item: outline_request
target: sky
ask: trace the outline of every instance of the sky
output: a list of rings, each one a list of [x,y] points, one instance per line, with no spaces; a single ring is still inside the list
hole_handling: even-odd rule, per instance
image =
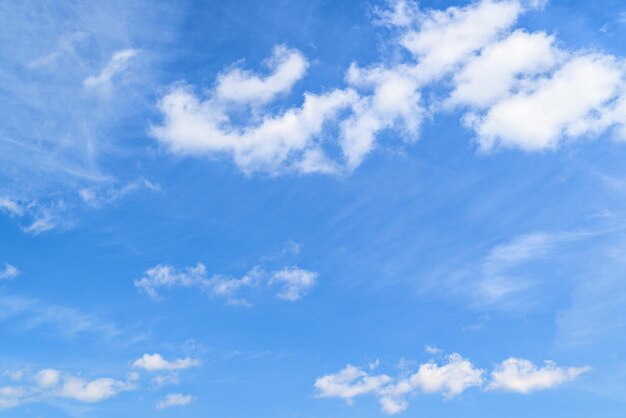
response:
[[[366,418],[391,416],[425,418],[622,417],[626,408],[626,127],[626,6],[621,1],[529,0],[421,1],[244,0],[240,2],[116,0],[106,1],[0,1],[0,378],[0,417],[19,417]]]

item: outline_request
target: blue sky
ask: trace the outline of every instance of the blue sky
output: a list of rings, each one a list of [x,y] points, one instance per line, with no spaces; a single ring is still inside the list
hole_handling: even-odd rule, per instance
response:
[[[517,417],[621,417],[626,409],[626,179],[626,50],[622,41],[626,25],[626,7],[617,0],[594,3],[559,0],[405,1],[325,1],[159,2],[137,1],[0,2],[0,250],[0,417],[218,417],[222,418]]]

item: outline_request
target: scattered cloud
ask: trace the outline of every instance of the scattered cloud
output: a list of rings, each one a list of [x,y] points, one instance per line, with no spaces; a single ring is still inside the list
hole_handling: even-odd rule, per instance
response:
[[[269,284],[272,285],[276,284],[283,288],[277,293],[277,297],[289,301],[297,301],[306,295],[317,283],[318,274],[313,272],[297,268],[286,268],[272,274],[269,280]]]
[[[172,393],[167,395],[155,405],[157,409],[162,409],[177,406],[183,406],[187,405],[192,402],[194,398],[190,395],[185,395],[178,393]]]
[[[64,399],[69,399],[85,403],[97,403],[116,396],[122,392],[134,390],[136,385],[132,382],[108,378],[99,378],[88,380],[66,372],[53,369],[43,369],[27,377],[24,373],[19,380],[19,384],[14,384],[10,386],[0,386],[0,409],[14,408],[23,404],[34,403]]]
[[[397,0],[387,9],[375,8],[376,23],[390,28],[389,45],[408,53],[409,58],[391,63],[381,62],[364,68],[353,62],[346,71],[346,86],[319,93],[305,92],[302,105],[289,108],[268,105],[278,99],[279,92],[286,95],[304,74],[308,62],[299,51],[277,45],[268,61],[272,74],[266,77],[235,67],[219,74],[214,88],[205,95],[197,95],[191,86],[175,85],[158,103],[164,120],[150,130],[153,136],[175,154],[228,156],[246,173],[261,171],[276,174],[295,171],[303,173],[343,173],[353,171],[375,147],[381,132],[393,129],[405,142],[418,139],[421,122],[428,113],[443,110],[464,112],[461,123],[475,132],[479,148],[485,152],[500,147],[512,147],[531,152],[556,147],[564,140],[610,132],[617,138],[626,139],[626,66],[623,59],[598,52],[570,50],[561,45],[555,36],[542,31],[531,32],[514,26],[523,13],[543,8],[545,1],[498,0],[480,0],[463,7],[450,7],[444,10],[422,9],[413,1]],[[441,97],[422,98],[422,89],[434,86],[451,89]],[[329,151],[338,146],[342,154]]]
[[[6,263],[3,271],[0,271],[0,280],[9,279],[11,279],[17,277],[20,273],[20,271],[14,266],[10,264]]]
[[[440,393],[447,397],[453,397],[459,395],[468,388],[482,385],[484,371],[476,368],[467,360],[455,353],[447,357],[447,362],[441,366],[432,361],[420,365],[418,371],[407,376],[401,376],[395,379],[385,374],[371,375],[359,368],[349,365],[337,373],[323,376],[316,380],[315,386],[320,397],[339,397],[351,403],[355,397],[369,394],[376,395],[384,412],[391,415],[405,410],[408,406],[407,396],[419,390],[425,393]]]
[[[230,305],[251,306],[247,299],[241,297],[241,292],[261,286],[278,287],[277,297],[284,300],[295,301],[306,295],[317,283],[317,273],[312,272],[295,267],[286,268],[272,272],[265,272],[262,268],[257,266],[240,278],[235,278],[219,275],[209,276],[205,266],[200,263],[198,265],[181,270],[176,270],[173,266],[163,265],[158,265],[146,271],[145,276],[135,281],[135,287],[154,299],[159,299],[159,288],[172,288],[177,287],[196,288],[216,298],[224,298]]]
[[[546,361],[544,367],[538,367],[528,360],[516,358],[509,358],[497,366],[495,370],[491,373],[491,381],[487,387],[490,390],[499,390],[526,394],[534,391],[543,390],[554,388],[575,379],[581,375],[591,370],[591,367],[557,367],[555,363],[551,361]]]
[[[431,345],[426,345],[424,349],[426,353],[433,354],[437,354],[442,352],[443,351],[439,348],[435,346]]]
[[[187,357],[186,358],[169,361],[164,359],[160,354],[157,353],[153,354],[145,354],[140,358],[134,361],[133,367],[144,369],[151,372],[155,371],[170,370],[179,370],[197,367],[201,364],[200,360]]]
[[[420,365],[417,372],[406,374],[393,378],[385,374],[372,375],[357,367],[349,365],[335,374],[327,374],[317,379],[314,385],[320,397],[328,397],[341,398],[351,404],[357,396],[372,395],[377,397],[383,412],[390,415],[396,414],[407,409],[409,405],[407,397],[415,393],[440,393],[446,398],[457,397],[470,388],[482,388],[485,383],[485,370],[477,368],[468,360],[455,353],[446,357],[445,363],[440,365],[433,360]],[[588,367],[559,368],[552,362],[546,362],[546,367],[538,368],[527,360],[510,358],[496,367],[486,388],[490,390],[505,390],[523,393],[552,388],[569,381],[590,370]]]

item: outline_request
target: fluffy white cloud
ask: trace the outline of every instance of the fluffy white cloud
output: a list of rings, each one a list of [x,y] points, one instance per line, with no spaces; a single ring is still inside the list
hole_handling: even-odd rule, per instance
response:
[[[83,81],[83,85],[87,88],[100,88],[104,87],[106,88],[110,87],[111,82],[114,77],[128,68],[131,59],[137,55],[139,51],[135,49],[124,49],[114,53],[110,60],[98,75],[88,77]]]
[[[424,393],[441,393],[447,398],[458,396],[468,388],[481,386],[484,380],[483,378],[484,370],[475,368],[471,362],[457,354],[453,354],[447,357],[447,363],[441,366],[432,361],[421,365],[417,372],[386,387],[380,391],[380,401],[383,411],[389,414],[394,414],[404,410],[409,406],[405,397],[416,390],[420,390]]]
[[[231,69],[219,75],[215,89],[215,100],[239,103],[263,104],[273,100],[278,94],[289,92],[295,83],[302,78],[308,66],[308,62],[299,51],[281,46],[276,46],[273,51],[272,56],[267,60],[267,64],[273,73],[265,78],[239,68]]]
[[[595,122],[602,120],[605,107],[621,93],[624,74],[620,64],[613,57],[593,54],[573,58],[548,77],[543,77],[533,82],[529,88],[497,101],[484,115],[469,121],[478,134],[481,147],[488,150],[497,145],[512,146],[531,151],[555,147],[562,138],[579,136],[588,132]]]
[[[177,287],[197,288],[213,297],[224,298],[231,305],[251,306],[249,302],[241,296],[241,292],[264,285],[279,288],[277,296],[282,299],[290,301],[298,300],[308,293],[317,283],[318,274],[297,267],[285,268],[281,270],[267,273],[260,267],[254,268],[240,278],[236,278],[220,275],[209,276],[204,265],[200,263],[197,266],[178,271],[171,266],[159,265],[147,270],[145,276],[135,281],[135,286],[146,294],[155,299],[159,298],[158,289]]]
[[[312,288],[316,286],[318,277],[317,273],[297,268],[286,268],[276,272],[270,277],[269,285],[276,284],[280,285],[283,288],[278,292],[277,296],[282,299],[290,301],[297,301],[307,294]]]
[[[259,123],[242,126],[234,126],[230,124],[227,109],[212,97],[203,100],[197,96],[186,86],[176,86],[160,100],[159,107],[165,119],[163,125],[151,128],[152,135],[164,144],[174,153],[185,154],[226,155],[231,156],[239,167],[246,172],[263,171],[275,172],[286,167],[293,167],[302,161],[307,151],[315,150],[317,146],[315,139],[319,137],[326,122],[335,118],[339,112],[356,100],[355,92],[348,90],[336,90],[323,95],[305,94],[302,106],[289,109],[282,114],[265,116]]]
[[[350,364],[336,374],[329,374],[316,379],[315,386],[320,397],[338,397],[351,402],[353,398],[368,394],[372,394],[378,397],[382,410],[388,414],[393,414],[403,411],[408,407],[407,396],[417,390],[427,393],[433,393],[438,392],[447,397],[457,396],[468,388],[482,385],[484,371],[476,368],[467,360],[456,354],[448,356],[446,364],[439,366],[433,361],[421,365],[416,373],[394,379],[386,374],[372,375]]]
[[[199,366],[201,364],[200,360],[188,357],[171,361],[165,360],[160,354],[156,353],[154,354],[145,354],[140,358],[134,361],[133,366],[136,368],[141,368],[150,371],[173,370],[180,370]]]
[[[372,376],[361,369],[351,365],[347,365],[346,367],[335,374],[331,374],[325,375],[317,379],[314,385],[317,390],[320,397],[337,397],[349,400],[357,396],[377,392],[385,385],[391,382],[392,378],[386,375],[382,375]]]
[[[543,1],[501,0],[480,0],[463,7],[450,7],[444,10],[421,10],[413,0],[398,0],[387,10],[376,9],[377,23],[395,29],[388,42],[410,52],[411,58],[379,63],[363,69],[354,62],[345,73],[347,86],[322,93],[305,93],[302,105],[289,108],[264,106],[277,99],[278,94],[289,92],[307,68],[307,61],[300,52],[282,46],[276,47],[268,63],[271,73],[265,77],[236,67],[217,75],[215,87],[203,97],[196,95],[189,86],[175,86],[158,103],[164,122],[152,128],[152,135],[172,152],[190,155],[222,155],[232,158],[245,173],[261,171],[277,174],[289,171],[305,173],[344,173],[356,169],[376,146],[381,132],[391,129],[404,140],[416,140],[425,115],[438,110],[467,111],[461,122],[475,131],[481,149],[488,150],[497,146],[514,147],[529,151],[557,147],[563,138],[598,135],[609,130],[617,138],[626,140],[626,67],[622,59],[599,53],[579,52],[560,45],[555,36],[540,31],[533,33],[513,26],[523,12],[542,9]],[[424,99],[422,89],[433,86],[451,89],[440,98],[435,93]],[[337,144],[342,152],[337,156]]]
[[[403,373],[395,379],[385,374],[372,375],[357,367],[349,365],[335,374],[328,374],[318,378],[314,385],[320,397],[333,397],[343,399],[350,403],[358,396],[371,395],[376,396],[384,413],[392,415],[406,410],[409,405],[407,398],[414,393],[439,393],[448,398],[459,396],[468,389],[474,387],[483,387],[485,380],[485,370],[477,368],[468,360],[457,354],[450,354],[444,364],[439,365],[434,360],[421,364],[415,373]],[[537,368],[527,360],[511,358],[498,365],[491,375],[491,380],[486,388],[514,391],[525,393],[535,390],[548,389],[575,378],[590,369],[588,367],[570,368],[558,368],[551,362],[546,362],[545,368]]]
[[[544,366],[540,367],[525,359],[513,358],[509,358],[497,366],[495,370],[491,373],[491,381],[487,388],[491,390],[499,390],[522,393],[526,394],[534,391],[550,389],[575,379],[581,375],[591,370],[591,367],[557,367],[555,363],[551,361],[546,361]]]
[[[518,89],[528,82],[528,77],[548,70],[554,67],[558,60],[559,52],[554,46],[554,37],[541,32],[531,34],[519,29],[506,38],[485,47],[478,56],[472,59],[460,70],[454,76],[454,89],[449,100],[450,104],[464,104],[479,107],[488,106],[509,93],[510,89]]]
[[[11,408],[27,403],[34,403],[47,400],[65,398],[87,403],[97,403],[116,396],[121,392],[135,390],[135,384],[130,381],[126,381],[109,378],[99,378],[92,380],[87,380],[69,373],[53,369],[43,369],[32,375],[28,376],[23,372],[19,380],[22,385],[18,386],[0,386],[0,409]]]
[[[183,406],[187,405],[192,402],[194,398],[190,395],[185,395],[178,393],[173,393],[165,396],[165,398],[159,401],[156,405],[156,409],[162,409],[171,407],[176,406]]]
[[[7,279],[9,279],[17,277],[20,273],[16,266],[6,263],[5,266],[4,270],[0,270],[0,280]]]
[[[96,403],[115,396],[121,392],[131,390],[135,388],[134,384],[110,378],[101,378],[89,381],[73,376],[65,376],[59,392],[59,396],[69,398],[88,403]]]
[[[456,7],[450,7],[444,11],[436,10],[430,10],[419,15],[417,28],[407,30],[403,35],[400,41],[401,45],[413,53],[418,62],[416,72],[419,78],[423,83],[439,79],[458,65],[466,60],[475,52],[491,42],[503,31],[513,25],[523,10],[522,4],[518,1],[500,1],[484,0],[462,8]]]

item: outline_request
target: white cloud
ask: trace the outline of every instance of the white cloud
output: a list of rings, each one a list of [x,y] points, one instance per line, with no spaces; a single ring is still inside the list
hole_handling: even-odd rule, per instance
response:
[[[551,361],[546,361],[544,367],[538,367],[528,360],[516,358],[509,358],[497,366],[495,370],[491,373],[491,381],[487,388],[491,390],[499,390],[522,393],[528,393],[540,390],[550,389],[575,379],[581,375],[591,370],[591,367],[557,367],[555,363]]]
[[[463,104],[482,107],[492,104],[497,100],[508,94],[511,89],[519,89],[527,79],[519,79],[520,75],[527,77],[544,72],[554,67],[557,63],[559,52],[554,46],[554,37],[541,32],[531,34],[519,29],[506,38],[485,47],[478,56],[472,59],[454,75],[455,88],[452,92],[449,100],[450,104]]]
[[[269,281],[269,285],[276,284],[281,285],[282,288],[277,295],[279,298],[290,301],[297,301],[306,295],[312,288],[316,286],[318,277],[317,273],[297,268],[286,268],[284,269],[273,273]]]
[[[493,105],[485,114],[469,121],[469,125],[476,130],[481,148],[488,150],[498,145],[532,151],[556,147],[563,138],[580,136],[589,132],[597,123],[602,121],[605,110],[610,101],[615,99],[621,91],[623,72],[619,65],[613,57],[595,54],[576,57],[569,61],[550,76],[537,79],[528,89],[504,98]]]
[[[135,390],[134,383],[110,378],[99,378],[92,380],[87,380],[69,373],[53,369],[43,369],[29,376],[22,376],[20,380],[22,386],[0,386],[0,409],[12,408],[27,403],[34,403],[65,398],[87,403],[97,403],[116,396],[121,392]]]
[[[417,138],[423,113],[420,103],[421,96],[418,83],[408,72],[406,67],[387,69],[380,67],[374,67],[367,69],[362,69],[354,64],[349,67],[346,78],[349,84],[365,91],[369,94],[360,98],[352,107],[352,115],[340,123],[340,143],[347,168],[351,170],[360,165],[366,155],[373,149],[377,134],[381,131],[393,127],[411,139]]]
[[[273,70],[272,74],[264,78],[239,68],[230,69],[218,76],[214,94],[216,100],[244,104],[263,104],[271,101],[279,94],[289,92],[295,83],[302,78],[308,66],[308,62],[299,51],[281,46],[276,46],[267,62],[268,67]]]
[[[97,76],[88,76],[83,82],[83,85],[87,88],[109,88],[113,78],[120,73],[127,69],[132,58],[136,56],[139,51],[135,49],[125,49],[115,52],[112,56],[110,60]]]
[[[120,392],[132,390],[135,388],[134,384],[110,378],[101,378],[90,381],[85,380],[81,378],[73,376],[65,376],[59,392],[59,396],[77,400],[82,402],[93,403],[100,402],[106,399],[117,396]]]
[[[145,179],[140,179],[127,183],[119,188],[110,188],[102,190],[92,187],[86,187],[79,190],[78,193],[81,200],[89,206],[97,208],[113,203],[125,197],[130,194],[141,190],[145,190],[153,192],[160,192],[161,190],[160,185]]]
[[[156,409],[162,409],[171,407],[176,406],[183,406],[187,405],[192,402],[194,398],[190,395],[185,395],[178,393],[173,393],[166,395],[164,399],[160,400],[156,405]]]
[[[176,373],[168,373],[170,374],[161,375],[157,375],[153,380],[154,383],[159,387],[166,385],[175,385],[180,383],[180,376]]]
[[[290,301],[298,300],[308,293],[317,283],[317,273],[295,267],[287,268],[272,272],[265,272],[262,268],[257,266],[240,278],[234,278],[222,275],[209,276],[204,265],[200,263],[198,265],[178,271],[173,266],[158,265],[146,271],[145,276],[135,281],[135,286],[152,298],[156,299],[160,297],[159,288],[172,288],[176,287],[197,288],[213,297],[226,299],[228,304],[242,306],[252,306],[247,300],[241,296],[242,292],[256,288],[262,285],[279,288],[277,296],[282,299]]]
[[[12,216],[20,216],[24,213],[24,209],[18,203],[11,199],[7,198],[0,198],[0,209],[1,209],[7,212]]]
[[[426,345],[424,349],[425,351],[426,352],[430,354],[437,354],[442,352],[443,351],[439,348],[435,346],[431,345]]]
[[[140,358],[134,361],[133,367],[144,369],[148,371],[175,370],[180,370],[199,366],[202,362],[197,359],[193,359],[189,357],[169,361],[164,359],[160,354],[156,353],[154,354],[145,354]]]
[[[435,274],[432,286],[425,286],[430,290],[442,291],[447,297],[454,293],[463,303],[467,303],[472,307],[481,309],[485,308],[512,311],[533,309],[543,296],[539,291],[548,281],[549,276],[544,267],[546,263],[553,262],[554,258],[559,256],[563,250],[593,236],[593,232],[534,232],[515,236],[488,249],[485,254],[450,271],[443,270]]]
[[[6,263],[3,271],[0,271],[0,280],[7,279],[9,279],[17,277],[20,273],[18,269],[14,266],[10,264]]]
[[[371,394],[378,397],[383,413],[394,414],[403,411],[409,406],[406,397],[417,390],[427,393],[433,393],[438,392],[447,397],[457,396],[468,388],[482,385],[484,371],[476,368],[467,360],[455,353],[447,357],[447,363],[441,366],[432,361],[421,365],[417,372],[406,377],[393,378],[385,374],[371,375],[361,369],[351,365],[347,366],[336,374],[329,374],[316,379],[315,386],[320,397],[338,397],[350,402],[356,397]]]
[[[413,57],[402,59],[402,53],[392,62],[381,62],[364,69],[353,63],[346,72],[347,87],[320,93],[305,93],[303,105],[276,111],[277,107],[265,107],[281,93],[288,93],[304,72],[308,63],[300,52],[281,46],[275,48],[269,65],[273,72],[265,78],[236,67],[217,75],[216,86],[204,98],[194,94],[190,87],[178,85],[162,98],[159,105],[164,121],[150,130],[153,136],[174,153],[190,155],[228,156],[246,173],[261,171],[276,174],[293,171],[304,173],[347,173],[357,168],[376,147],[379,135],[386,130],[392,130],[404,140],[417,140],[423,119],[439,110],[466,111],[460,122],[475,131],[481,150],[488,150],[500,146],[535,151],[558,146],[564,138],[599,135],[609,130],[617,139],[626,140],[626,67],[621,59],[604,54],[570,50],[559,44],[555,36],[541,31],[531,33],[514,25],[522,13],[543,8],[546,2],[539,0],[480,0],[463,7],[450,7],[444,10],[421,10],[414,1],[397,0],[386,11],[375,7],[376,22],[394,29],[389,45],[408,50]],[[424,98],[422,89],[434,86],[443,87],[443,98],[436,93]],[[251,112],[249,104],[257,104]]]
[[[468,388],[481,386],[484,380],[483,378],[484,370],[478,369],[469,361],[456,354],[448,356],[447,363],[440,366],[433,361],[421,365],[417,372],[382,389],[380,393],[380,401],[383,411],[389,414],[394,414],[405,410],[408,406],[406,396],[418,389],[425,393],[440,393],[448,398],[458,396]]]
[[[151,133],[171,151],[178,154],[225,155],[232,157],[237,165],[245,172],[265,171],[276,172],[301,165],[307,152],[316,149],[318,140],[326,123],[336,118],[341,110],[347,107],[356,100],[356,94],[350,90],[335,90],[329,93],[320,95],[306,93],[301,107],[290,108],[281,114],[267,114],[259,122],[240,126],[230,125],[227,109],[212,97],[204,100],[195,95],[188,86],[176,86],[160,100],[158,107],[164,116],[164,124],[151,128]]]
[[[38,386],[45,388],[50,388],[48,387],[56,386],[59,382],[61,377],[61,373],[57,370],[51,369],[43,369],[34,376]]]
[[[430,10],[420,15],[417,28],[406,31],[400,40],[401,45],[413,53],[417,60],[416,72],[422,82],[427,82],[438,79],[466,60],[475,52],[491,42],[503,31],[512,26],[524,9],[519,1],[500,1],[484,0],[462,8],[456,7],[450,7],[444,11]]]
[[[382,375],[372,376],[361,369],[351,365],[347,365],[346,367],[335,374],[330,374],[320,377],[316,380],[314,385],[317,390],[320,397],[336,397],[349,400],[355,397],[371,393],[375,393],[385,385],[391,382],[392,378],[386,375]]]
[[[328,374],[318,378],[314,385],[319,397],[332,398],[340,398],[351,404],[356,397],[370,395],[377,397],[383,412],[390,415],[396,414],[407,409],[409,405],[407,398],[416,393],[439,393],[448,398],[459,396],[468,389],[484,387],[485,379],[485,370],[475,367],[470,361],[455,353],[447,356],[445,363],[440,365],[433,361],[421,364],[415,373],[403,373],[394,378],[384,374],[372,375],[357,367],[349,365],[335,374]],[[491,376],[487,389],[509,390],[525,393],[536,390],[548,389],[575,378],[590,369],[586,367],[558,368],[551,362],[546,362],[545,368],[537,368],[527,360],[510,358],[496,367]]]

